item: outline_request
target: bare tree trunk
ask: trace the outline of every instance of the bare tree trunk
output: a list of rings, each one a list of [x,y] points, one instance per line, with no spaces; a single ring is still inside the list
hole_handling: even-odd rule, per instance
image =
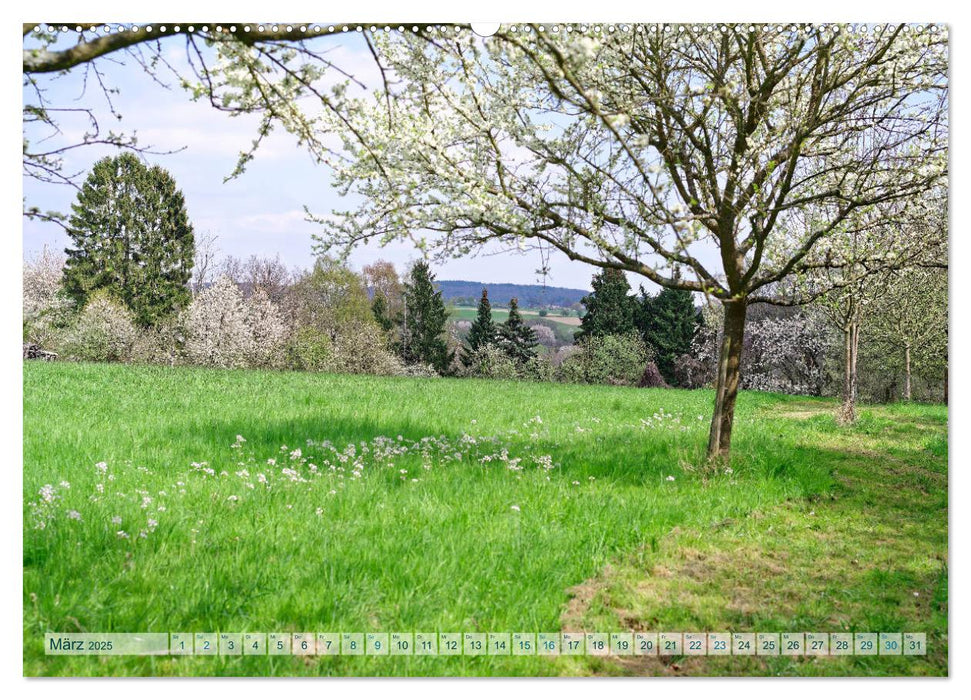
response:
[[[851,423],[855,421],[855,407],[857,395],[857,364],[859,333],[859,323],[855,321],[849,321],[844,328],[844,380],[842,396],[842,405],[838,416],[840,423]]]
[[[910,401],[912,399],[911,378],[912,374],[911,369],[911,349],[909,344],[904,346],[905,356],[905,382],[904,397],[906,401]]]
[[[708,459],[727,458],[730,450],[735,405],[739,386],[742,351],[747,305],[747,299],[724,301],[723,336],[719,359],[715,390],[715,405],[711,424],[708,448]]]

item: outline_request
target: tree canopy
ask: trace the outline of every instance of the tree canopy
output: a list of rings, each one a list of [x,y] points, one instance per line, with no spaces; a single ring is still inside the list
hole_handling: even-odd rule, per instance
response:
[[[133,154],[123,153],[118,156],[102,159],[95,164],[78,194],[68,228],[72,244],[68,249],[64,277],[65,292],[82,308],[94,291],[104,290],[124,303],[133,313],[137,322],[143,325],[155,324],[186,304],[191,296],[188,285],[193,265],[194,237],[182,194],[171,175],[159,166],[148,167]]]
[[[594,276],[591,282],[593,289],[592,293],[584,297],[580,302],[586,307],[586,312],[581,321],[580,328],[574,335],[577,340],[590,336],[619,335],[632,333],[635,329],[636,300],[630,293],[630,286],[624,273],[619,269],[605,268]]]
[[[839,265],[841,249],[829,243],[865,219],[894,218],[939,184],[947,171],[947,41],[938,27],[917,31],[908,25],[702,25],[629,26],[581,34],[520,24],[485,40],[457,31],[430,42],[403,34],[374,37],[381,69],[397,77],[391,97],[350,99],[339,119],[325,114],[326,131],[343,137],[343,153],[330,158],[338,188],[360,195],[357,208],[320,219],[322,249],[346,249],[368,240],[414,239],[428,253],[463,256],[486,245],[558,250],[571,259],[639,274],[662,286],[700,292],[720,300],[727,307],[708,454],[723,457],[729,451],[747,305],[758,301],[792,303],[792,281],[819,269]],[[898,265],[892,250],[878,252],[868,269]],[[699,254],[707,247],[718,250],[712,261]]]

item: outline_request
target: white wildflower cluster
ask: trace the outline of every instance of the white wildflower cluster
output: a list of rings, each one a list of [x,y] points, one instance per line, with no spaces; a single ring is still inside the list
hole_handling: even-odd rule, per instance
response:
[[[95,464],[95,471],[100,480],[93,484],[93,493],[86,496],[81,489],[75,489],[68,480],[60,480],[57,485],[45,484],[38,490],[38,498],[27,503],[30,520],[35,530],[46,530],[61,517],[65,523],[81,523],[88,527],[104,528],[118,539],[131,541],[147,539],[159,527],[158,514],[167,511],[166,505],[156,503],[156,497],[144,488],[134,488],[130,492],[118,490],[109,493],[103,480],[114,481],[114,474],[109,472],[108,462],[102,461]],[[130,516],[124,517],[116,512],[110,517],[97,515],[86,517],[76,505],[76,500],[85,499],[89,502],[105,502],[128,511]],[[137,522],[141,520],[145,523],[134,535],[127,530],[119,528],[125,520]],[[151,471],[143,467],[130,470],[134,473],[152,475]],[[166,497],[168,492],[164,489],[156,491],[158,499]],[[139,509],[144,515],[135,515]]]
[[[339,496],[342,490],[366,479],[369,473],[392,474],[403,483],[419,484],[426,469],[496,467],[522,478],[526,471],[537,473],[549,481],[551,472],[558,467],[552,456],[526,447],[518,448],[526,431],[547,437],[547,428],[538,415],[496,437],[463,433],[456,436],[437,435],[413,439],[402,436],[382,436],[338,446],[329,440],[307,440],[299,447],[280,445],[275,451],[276,457],[267,458],[240,434],[227,450],[227,460],[235,466],[225,470],[208,461],[192,461],[184,472],[163,483],[144,481],[166,474],[128,464],[120,470],[112,470],[104,460],[93,466],[97,477],[88,492],[64,479],[42,485],[28,506],[30,518],[36,530],[46,530],[59,519],[67,527],[101,530],[132,556],[135,547],[153,546],[154,538],[167,512],[183,513],[190,502],[197,506],[200,499],[223,508],[244,509],[254,504],[263,509],[269,503],[293,512],[296,517],[325,516],[327,506],[321,499]],[[206,534],[205,517],[184,533],[187,541],[194,545]],[[102,503],[99,511],[86,511],[75,504],[89,497]],[[118,471],[118,488],[106,487]],[[172,520],[176,529],[183,517]],[[274,493],[271,501],[260,495]],[[279,503],[276,495],[287,500]]]
[[[667,412],[663,407],[646,419],[640,419],[640,426],[644,429],[658,429],[677,430],[683,432],[688,431],[691,426],[684,424],[681,413],[675,414]]]
[[[34,529],[42,530],[46,529],[55,518],[57,513],[61,498],[57,491],[56,487],[50,484],[44,484],[38,492],[38,499],[27,504]]]

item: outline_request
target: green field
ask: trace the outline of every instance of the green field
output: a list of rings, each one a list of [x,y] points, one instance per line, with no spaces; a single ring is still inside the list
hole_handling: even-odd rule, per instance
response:
[[[574,335],[580,328],[580,318],[575,316],[567,317],[550,315],[540,316],[536,311],[519,310],[525,321],[530,323],[537,321],[552,328],[559,340],[573,342]],[[477,315],[477,309],[473,307],[466,307],[454,306],[449,308],[449,316],[451,320],[456,321],[460,320],[473,321]],[[492,308],[492,316],[494,323],[502,323],[508,319],[508,309],[498,308]]]
[[[703,462],[712,393],[466,380],[393,378],[104,365],[24,363],[24,672],[28,675],[581,675],[595,674],[942,675],[947,674],[947,409],[942,406],[865,407],[852,429],[834,425],[834,401],[745,392],[739,398],[732,468],[708,469]],[[929,651],[925,657],[752,658],[502,657],[44,657],[43,632],[581,631],[926,631]]]

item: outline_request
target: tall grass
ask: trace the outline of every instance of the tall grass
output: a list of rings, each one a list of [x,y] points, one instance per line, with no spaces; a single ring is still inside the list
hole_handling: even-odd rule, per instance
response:
[[[601,572],[615,558],[657,541],[676,528],[704,527],[791,499],[812,499],[833,489],[827,453],[807,443],[799,423],[778,415],[793,398],[745,393],[739,399],[734,458],[729,469],[706,469],[702,461],[711,403],[710,393],[466,380],[394,378],[101,365],[29,363],[24,367],[24,633],[26,674],[553,674],[565,672],[561,661],[516,657],[406,658],[44,658],[40,642],[45,631],[269,632],[368,631],[558,631],[571,587]],[[799,399],[799,405],[829,406],[828,402]]]

